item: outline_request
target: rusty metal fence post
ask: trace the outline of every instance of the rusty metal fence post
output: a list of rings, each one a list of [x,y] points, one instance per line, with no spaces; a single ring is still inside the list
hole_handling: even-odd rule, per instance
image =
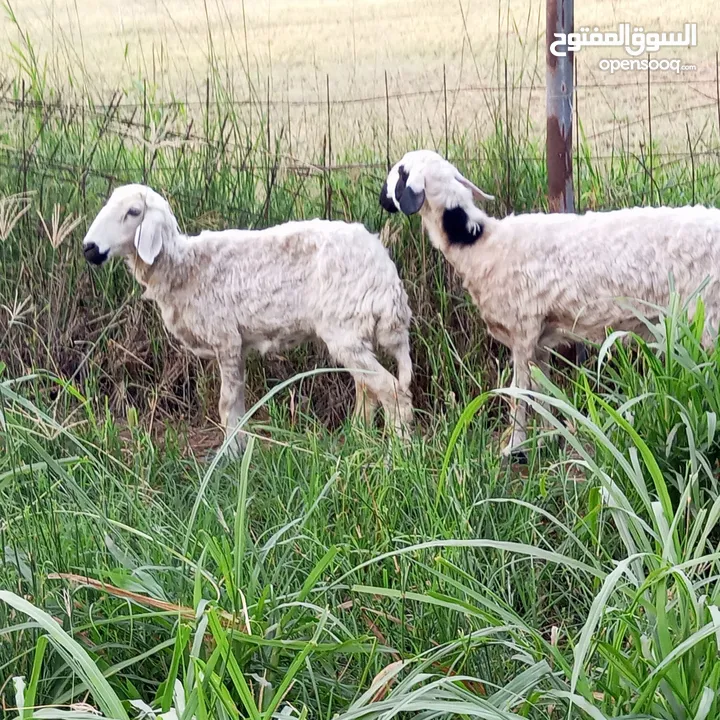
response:
[[[557,48],[565,52],[564,58],[551,53],[551,44],[556,40],[555,34],[567,34],[573,32],[574,21],[573,0],[547,0],[546,11],[547,22],[546,37],[546,102],[547,124],[546,147],[548,179],[548,208],[550,212],[575,212],[572,167],[572,143],[573,53],[567,49],[567,43],[561,43]]]

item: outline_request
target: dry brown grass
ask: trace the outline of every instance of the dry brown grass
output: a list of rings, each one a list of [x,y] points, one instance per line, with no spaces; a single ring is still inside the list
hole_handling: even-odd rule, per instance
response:
[[[352,101],[332,106],[332,126],[337,148],[350,141],[376,145],[385,125],[385,71],[391,94],[406,94],[391,101],[391,126],[395,138],[421,133],[439,146],[445,125],[442,69],[446,67],[449,129],[487,134],[492,108],[504,108],[504,81],[506,60],[511,86],[508,99],[517,116],[528,117],[538,131],[544,130],[544,0],[495,0],[248,0],[194,0],[23,0],[14,2],[14,11],[38,47],[50,57],[50,70],[61,83],[67,65],[86,68],[85,81],[95,89],[127,88],[138,73],[155,81],[165,93],[202,99],[208,68],[208,38],[239,99],[248,99],[248,73],[258,98],[265,103],[269,81],[275,121],[289,124],[297,145],[305,145],[309,156],[317,152],[326,121],[326,80],[329,76],[331,99]],[[713,0],[679,3],[675,0],[576,0],[576,27],[593,24],[608,30],[623,21],[644,25],[647,29],[676,30],[689,21],[698,23],[698,48],[661,51],[659,57],[679,57],[699,70],[681,75],[658,73],[653,76],[652,107],[655,136],[667,145],[684,146],[687,122],[693,135],[716,120],[715,53],[720,47],[720,15]],[[607,74],[598,70],[598,60],[618,53],[587,48],[577,55],[579,84],[605,86],[580,89],[578,101],[586,133],[597,136],[599,153],[630,128],[633,143],[642,139],[646,127],[638,121],[647,117],[647,76],[642,72]],[[0,34],[15,40],[17,32],[3,19]]]

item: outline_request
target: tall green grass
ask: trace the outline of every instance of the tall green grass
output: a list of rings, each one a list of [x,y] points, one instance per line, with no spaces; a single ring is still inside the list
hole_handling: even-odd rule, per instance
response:
[[[25,705],[66,706],[83,699],[113,718],[148,706],[158,713],[184,709],[185,717],[269,717],[276,711],[298,716],[383,717],[406,711],[414,716],[712,718],[717,713],[719,632],[717,523],[720,499],[704,471],[715,446],[696,444],[691,457],[672,431],[661,449],[637,424],[642,411],[656,414],[668,376],[664,355],[670,337],[685,363],[674,379],[676,395],[703,406],[705,389],[696,381],[708,364],[694,325],[677,312],[653,327],[657,342],[635,341],[645,365],[631,365],[619,340],[608,346],[613,370],[605,388],[585,369],[563,390],[544,380],[545,395],[523,394],[564,442],[533,450],[527,478],[502,465],[489,446],[494,424],[480,401],[438,417],[426,437],[402,447],[374,432],[346,426],[342,443],[319,427],[285,438],[289,446],[252,441],[241,463],[209,467],[181,458],[171,440],[160,450],[138,425],[125,440],[77,394],[81,408],[71,429],[28,400],[39,378],[2,381],[0,488],[5,513],[0,533],[4,552],[0,664],[6,677],[23,676]],[[617,397],[641,381],[648,390],[632,401],[633,420]],[[683,487],[662,464],[682,466]],[[7,683],[4,695],[9,706],[18,695]]]

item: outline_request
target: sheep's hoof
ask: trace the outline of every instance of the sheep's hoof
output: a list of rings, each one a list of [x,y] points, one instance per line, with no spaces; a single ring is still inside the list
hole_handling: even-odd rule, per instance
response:
[[[511,447],[509,446],[504,448],[501,454],[501,459],[502,463],[526,465],[528,464],[528,454],[522,447]]]
[[[587,348],[583,343],[576,343],[575,348],[576,357],[575,362],[576,365],[579,366],[583,365],[588,359],[589,355]]]

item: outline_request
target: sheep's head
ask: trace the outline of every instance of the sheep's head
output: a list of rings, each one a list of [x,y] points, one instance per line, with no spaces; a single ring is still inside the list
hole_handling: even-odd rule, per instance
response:
[[[135,255],[146,264],[151,265],[160,253],[164,245],[177,231],[177,224],[169,205],[165,199],[150,188],[139,184],[130,184],[116,188],[92,223],[83,241],[83,249],[86,260],[95,265],[101,265],[110,258],[116,256],[127,257]]]
[[[469,181],[450,163],[435,152],[427,150],[418,150],[406,153],[391,169],[380,192],[380,204],[387,211],[393,213],[399,210],[408,215],[420,212],[432,228],[433,220],[437,223],[449,244],[473,244],[482,234],[485,214],[475,206],[473,200],[493,200],[493,196],[486,193]]]

